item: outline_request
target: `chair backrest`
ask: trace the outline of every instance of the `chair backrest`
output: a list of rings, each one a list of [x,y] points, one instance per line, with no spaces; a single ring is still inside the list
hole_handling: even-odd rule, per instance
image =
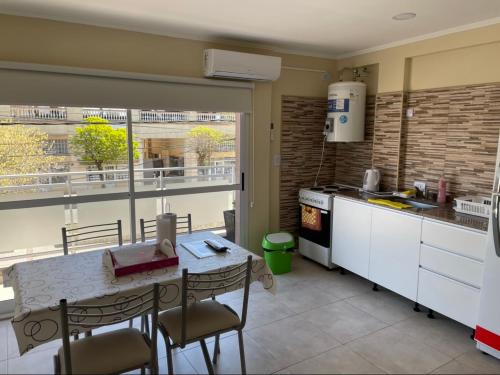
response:
[[[87,331],[111,324],[115,324],[127,321],[134,318],[148,314],[152,314],[151,346],[151,365],[157,367],[157,327],[159,303],[159,284],[155,283],[152,288],[143,293],[115,303],[110,304],[92,305],[86,305],[68,304],[66,299],[60,300],[60,314],[64,361],[66,373],[72,374],[71,365],[70,336],[80,333],[77,329],[71,329],[71,327],[79,327],[83,328]],[[103,318],[108,322],[102,323]]]
[[[141,241],[144,242],[148,239],[156,237],[156,219],[146,220],[141,218],[140,223]],[[186,216],[177,216],[176,221],[176,232],[179,234],[187,233],[188,234],[192,234],[192,229],[191,214],[187,214]]]
[[[61,229],[64,255],[67,255],[70,247],[74,247],[80,244],[85,244],[92,240],[98,240],[110,239],[116,236],[119,246],[123,245],[122,228],[121,220],[117,220],[116,222],[69,228],[64,227]]]
[[[187,269],[183,269],[182,280],[182,304],[181,339],[180,347],[184,347],[186,343],[187,317],[187,307],[189,302],[195,302],[194,293],[208,293],[203,297],[214,297],[217,290],[223,290],[228,291],[238,289],[242,287],[244,288],[243,304],[240,319],[241,323],[240,330],[245,326],[247,315],[249,288],[251,279],[252,265],[252,256],[249,255],[246,262],[240,265],[215,272],[201,273],[189,273]]]

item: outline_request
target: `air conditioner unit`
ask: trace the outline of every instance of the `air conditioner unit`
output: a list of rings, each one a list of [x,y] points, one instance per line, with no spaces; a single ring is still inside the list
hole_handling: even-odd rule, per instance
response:
[[[216,49],[206,49],[204,52],[204,77],[241,79],[246,80],[273,81],[279,78],[281,70],[281,58],[279,57],[252,54]]]

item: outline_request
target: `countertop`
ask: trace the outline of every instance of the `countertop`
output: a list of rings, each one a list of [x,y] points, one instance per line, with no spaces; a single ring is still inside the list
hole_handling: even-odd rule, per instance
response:
[[[376,207],[391,209],[400,212],[408,213],[431,219],[445,222],[485,232],[488,230],[488,219],[476,216],[466,214],[458,213],[453,209],[453,204],[451,203],[439,204],[435,202],[431,203],[439,206],[431,209],[410,208],[401,210],[389,207],[367,202],[368,198],[381,198],[366,193],[355,191],[341,191],[336,193],[336,196],[348,198],[370,204]]]

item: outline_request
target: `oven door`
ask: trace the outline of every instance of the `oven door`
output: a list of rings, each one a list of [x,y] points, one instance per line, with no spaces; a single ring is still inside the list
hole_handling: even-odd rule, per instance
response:
[[[300,211],[299,215],[300,219],[299,236],[323,247],[330,248],[331,240],[331,217],[330,212],[316,207],[304,204],[300,204]]]

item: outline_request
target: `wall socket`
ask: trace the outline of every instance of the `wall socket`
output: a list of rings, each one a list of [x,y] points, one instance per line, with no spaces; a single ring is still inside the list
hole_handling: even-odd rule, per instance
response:
[[[414,187],[425,195],[426,189],[426,182],[418,181],[414,181],[413,187],[414,185]]]
[[[272,163],[274,167],[280,167],[281,163],[281,155],[279,154],[275,154],[272,159]]]

